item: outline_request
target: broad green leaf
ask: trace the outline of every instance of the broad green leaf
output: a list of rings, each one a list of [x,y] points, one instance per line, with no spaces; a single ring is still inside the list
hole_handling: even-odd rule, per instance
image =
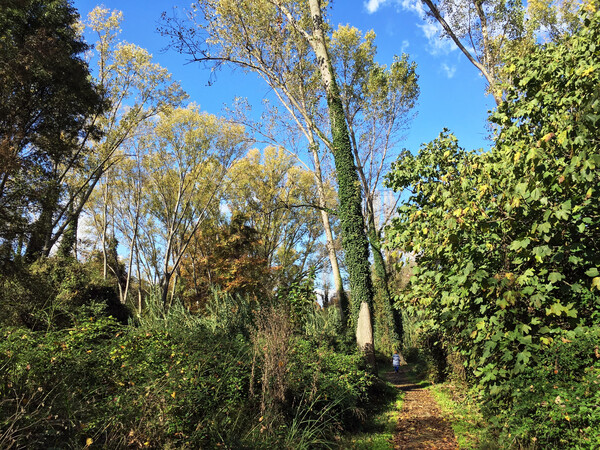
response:
[[[555,282],[559,281],[565,277],[560,273],[556,272],[553,272],[548,276],[548,280],[552,283],[557,283]]]
[[[558,302],[553,304],[550,308],[546,308],[546,315],[550,315],[552,314],[558,316],[560,316],[565,309],[565,307],[559,303]]]
[[[551,227],[550,223],[546,222],[544,222],[538,226],[538,230],[543,233],[547,233],[550,232],[551,228]]]

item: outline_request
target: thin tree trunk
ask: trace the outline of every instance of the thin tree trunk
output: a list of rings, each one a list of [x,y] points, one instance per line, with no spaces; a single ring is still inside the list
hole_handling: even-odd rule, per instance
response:
[[[170,280],[172,275],[172,273],[166,272],[165,271],[160,282],[161,294],[161,303],[165,309],[168,307],[168,300]]]
[[[142,285],[141,266],[140,255],[139,251],[137,252],[136,253],[136,263],[138,282],[138,313],[141,317],[143,304],[142,305],[143,300],[142,295]]]
[[[311,132],[309,135],[309,144],[313,157],[315,168],[314,172],[319,196],[319,200],[320,212],[326,238],[326,246],[334,280],[335,293],[338,303],[343,324],[348,316],[348,301],[347,296],[344,290],[340,269],[334,243],[334,239],[326,203],[326,199],[322,175],[321,163],[317,149],[317,145]]]
[[[103,195],[104,199],[103,211],[102,220],[102,243],[103,265],[103,279],[106,280],[108,275],[108,267],[107,248],[106,244],[107,226],[108,197],[108,183],[106,183]]]
[[[494,97],[496,104],[498,105],[502,102],[501,93],[497,92],[497,84],[493,74],[489,72],[487,67],[476,59],[465,47],[449,25],[442,16],[436,5],[434,4],[432,0],[422,0],[428,7],[434,17],[440,24],[448,34],[448,35],[461,51],[469,60],[482,74],[486,79],[490,87],[490,91]],[[485,52],[489,51],[488,47]]]
[[[175,291],[177,283],[179,276],[178,271],[175,271],[173,279],[171,291],[170,295],[169,308],[173,305],[174,298],[175,294]]]
[[[137,244],[138,222],[138,217],[136,212],[136,215],[134,229],[134,233],[131,242],[131,253],[129,259],[126,279],[126,283],[123,296],[121,299],[121,303],[124,304],[127,302],[128,292],[129,292],[131,276],[133,264],[134,251],[137,249]]]

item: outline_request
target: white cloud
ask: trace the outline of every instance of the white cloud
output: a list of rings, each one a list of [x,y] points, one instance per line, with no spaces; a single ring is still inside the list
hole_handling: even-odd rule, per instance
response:
[[[423,7],[421,0],[395,0],[400,5],[403,10],[410,11],[417,14],[421,19],[425,19],[425,11]]]
[[[450,39],[444,38],[440,38],[441,31],[441,27],[436,21],[435,23],[425,22],[425,23],[417,25],[423,32],[428,42],[428,51],[431,55],[436,56],[442,54],[447,54],[457,49],[456,45]]]
[[[442,66],[441,64],[442,69],[446,74],[446,75],[450,80],[455,74],[457,69],[456,68],[454,65],[450,67],[446,63],[442,63]]]
[[[439,26],[435,23],[426,22],[426,23],[416,25],[423,31],[423,32],[428,41],[431,41],[438,37],[439,31]]]
[[[403,53],[409,48],[410,44],[408,40],[403,40],[401,46],[401,52]]]
[[[427,41],[427,50],[431,55],[435,56],[448,54],[457,49],[456,45],[450,40],[446,38],[442,39],[440,37],[442,29],[440,25],[436,22],[430,22],[426,16],[426,12],[421,0],[366,0],[364,5],[370,15],[377,11],[383,6],[389,3],[394,3],[402,10],[411,12],[415,14],[419,17],[420,21],[417,25],[422,31]]]
[[[423,18],[425,14],[422,4],[421,0],[368,0],[363,3],[368,13],[371,14],[376,12],[382,7],[388,4],[393,3],[397,4],[400,8],[404,10],[411,11],[419,15],[419,17]]]
[[[381,6],[388,2],[388,0],[368,0],[368,1],[364,3],[365,7],[367,10],[369,14],[375,13]]]

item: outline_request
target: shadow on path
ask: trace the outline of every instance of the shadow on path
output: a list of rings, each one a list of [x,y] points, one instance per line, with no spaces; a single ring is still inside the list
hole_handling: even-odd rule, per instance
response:
[[[402,366],[399,373],[390,372],[386,373],[386,379],[396,387],[404,391],[405,393],[399,420],[397,424],[393,441],[394,449],[427,449],[450,450],[458,449],[458,445],[453,431],[449,423],[442,418],[439,406],[428,390],[423,386],[412,383],[407,375],[408,366]]]

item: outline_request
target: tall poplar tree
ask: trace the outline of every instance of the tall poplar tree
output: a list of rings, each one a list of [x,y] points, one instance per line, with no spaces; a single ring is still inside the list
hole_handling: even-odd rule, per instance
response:
[[[388,270],[382,247],[382,230],[389,222],[394,210],[394,204],[387,204],[380,194],[382,176],[389,170],[390,157],[415,114],[412,112],[419,94],[415,62],[410,62],[407,54],[395,58],[390,67],[382,66],[375,61],[376,50],[374,32],[370,31],[364,35],[356,28],[349,26],[341,26],[333,32],[331,41],[332,55],[338,76],[343,104],[358,172],[364,195],[363,208],[373,262],[373,281],[375,292],[373,309],[375,342],[378,349],[390,354],[399,347],[399,339],[401,332],[401,319],[399,314],[392,309],[392,301],[388,281]]]
[[[111,206],[112,193],[115,185],[115,174],[118,168],[112,169],[117,164],[123,162],[124,154],[132,144],[138,134],[143,132],[144,122],[170,108],[179,106],[186,97],[178,82],[173,81],[167,69],[154,62],[148,51],[133,44],[119,40],[120,26],[124,15],[120,12],[97,7],[89,13],[87,21],[83,25],[97,36],[93,55],[97,61],[96,79],[102,88],[102,92],[110,106],[105,113],[94,118],[94,124],[104,132],[102,138],[85,142],[89,149],[85,164],[72,179],[73,189],[79,195],[72,200],[77,203],[77,216],[72,220],[76,222],[80,211],[89,200],[90,210],[99,226],[99,232],[101,236],[105,278],[108,272],[107,261],[107,242],[115,236],[109,236],[108,210]],[[92,195],[95,190],[103,193],[96,198]]]
[[[284,22],[284,17],[274,4],[265,1],[235,2],[223,0],[202,0],[193,4],[184,21],[176,17],[165,18],[165,24],[161,31],[173,39],[173,44],[177,50],[190,56],[192,61],[209,64],[212,71],[226,65],[256,73],[267,83],[289,117],[292,124],[305,139],[312,159],[314,177],[318,192],[318,207],[325,233],[327,249],[337,294],[344,313],[347,306],[330,217],[330,205],[327,201],[325,171],[323,167],[323,154],[318,141],[324,141],[326,146],[330,147],[328,137],[321,132],[322,102],[323,94],[320,85],[318,71],[309,46],[302,36]],[[289,149],[289,142],[282,142],[281,138],[269,133],[268,140],[276,146],[283,146]],[[246,118],[237,115],[237,119],[248,125]],[[308,10],[306,6],[304,16],[308,19]],[[256,130],[255,124],[250,124],[250,128]]]
[[[317,58],[322,81],[327,97],[336,172],[338,182],[339,214],[342,230],[342,245],[344,249],[351,290],[351,308],[353,320],[359,321],[357,329],[357,341],[362,350],[367,354],[369,359],[374,363],[373,337],[370,313],[372,307],[373,291],[370,270],[369,247],[362,210],[362,195],[360,182],[356,167],[342,100],[329,53],[326,41],[320,0],[309,0],[313,34],[304,31],[304,36],[311,46]],[[293,18],[287,8],[280,6],[285,12],[288,18],[298,29],[299,25]],[[361,320],[359,312],[367,315]],[[368,322],[366,327],[362,326],[363,321]]]
[[[311,72],[320,76],[320,81],[326,95],[331,127],[331,140],[319,131],[311,117],[305,117],[311,131],[323,139],[331,141],[338,180],[339,214],[342,231],[342,241],[352,294],[351,324],[357,324],[360,307],[370,311],[373,294],[370,272],[368,241],[365,232],[362,211],[362,195],[351,146],[339,89],[336,82],[332,63],[327,50],[321,2],[257,0],[240,3],[227,0],[203,0],[192,5],[192,15],[199,11],[204,17],[204,23],[191,24],[175,20],[167,21],[164,32],[172,37],[177,48],[184,53],[188,53],[196,61],[216,64],[231,63],[260,74],[271,86],[275,85],[299,111],[306,111],[298,101],[298,97],[288,90],[286,67],[303,68],[297,63],[311,57],[310,63],[317,66]],[[372,349],[372,331],[366,345]],[[205,40],[205,32],[212,38]],[[300,56],[300,60],[293,59]]]

